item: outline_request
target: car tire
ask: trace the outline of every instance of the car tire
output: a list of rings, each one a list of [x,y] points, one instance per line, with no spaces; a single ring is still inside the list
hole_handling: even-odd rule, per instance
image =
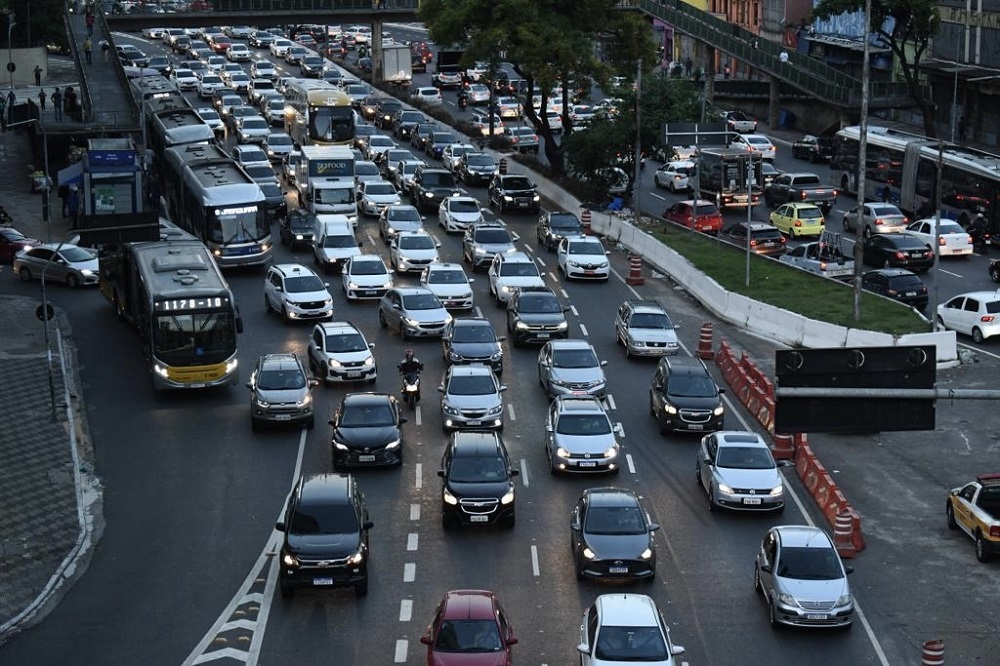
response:
[[[979,327],[973,327],[971,334],[973,341],[977,344],[982,344],[985,339],[981,330]]]
[[[68,274],[65,281],[67,286],[72,289],[78,288],[80,284],[79,279],[76,275],[72,274]]]
[[[505,520],[504,525],[507,529],[513,529],[516,525],[516,513],[512,512],[509,517]]]
[[[286,322],[286,324],[290,322],[290,318],[288,312],[287,307],[283,305],[282,307],[281,314],[282,319],[285,324]]]
[[[30,281],[32,278],[30,270],[26,267],[22,267],[17,274],[22,281],[26,282]]]
[[[982,563],[988,562],[991,558],[989,553],[987,552],[985,543],[982,536],[981,532],[977,531],[975,538],[975,551],[977,560]]]
[[[958,525],[954,516],[954,511],[950,501],[946,506],[946,520],[947,526],[949,530],[958,530]]]
[[[848,220],[848,218],[846,215],[843,217],[842,224],[845,231],[851,231]]]
[[[765,203],[768,208],[774,208],[774,203],[773,198],[769,192],[765,191]]]
[[[270,303],[265,293],[264,297],[264,301],[265,313],[269,313],[271,312],[271,308]]]
[[[455,525],[453,517],[446,511],[442,511],[442,528],[446,530],[452,529]]]
[[[758,568],[755,565],[752,580],[753,578],[753,584],[754,590],[758,593],[763,593],[760,577],[760,573]]]
[[[892,268],[891,261],[888,259],[887,258],[884,262],[883,268],[888,269],[888,268]]]
[[[715,502],[713,498],[714,493],[714,489],[712,485],[709,485],[707,492],[707,505],[709,512],[714,512],[716,506]]]
[[[280,596],[284,599],[288,600],[293,598],[294,594],[294,586],[279,577],[279,584]]]
[[[772,628],[776,630],[780,629],[781,625],[777,619],[777,612],[775,607],[774,602],[769,600],[768,605],[768,620],[769,624]]]
[[[259,432],[261,429],[261,422],[257,419],[251,418],[251,428],[253,432]]]
[[[306,423],[306,428],[310,430],[314,429],[315,425],[315,416],[314,414],[310,416],[310,417]]]

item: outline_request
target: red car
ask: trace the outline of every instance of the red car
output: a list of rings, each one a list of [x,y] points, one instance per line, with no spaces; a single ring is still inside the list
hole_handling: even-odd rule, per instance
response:
[[[218,55],[225,55],[232,44],[231,40],[227,37],[221,35],[214,38],[211,42],[210,46]]]
[[[12,264],[15,256],[21,250],[40,244],[40,241],[27,237],[12,227],[0,227],[0,263],[8,264]]]
[[[438,606],[433,620],[420,640],[427,646],[427,666],[510,666],[512,662],[511,646],[518,642],[506,613],[495,594],[485,590],[456,590],[447,592]]]
[[[714,203],[704,200],[686,200],[675,203],[663,213],[663,219],[707,234],[718,235],[723,227],[723,218],[721,213]]]

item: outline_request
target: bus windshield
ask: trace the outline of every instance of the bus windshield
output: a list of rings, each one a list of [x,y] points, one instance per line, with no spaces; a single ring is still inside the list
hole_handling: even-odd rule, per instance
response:
[[[164,364],[178,366],[206,365],[223,361],[230,357],[236,350],[236,333],[233,312],[205,312],[199,313],[161,315],[156,317],[153,332],[153,343],[154,355]]]
[[[218,243],[232,244],[254,242],[268,237],[270,233],[270,225],[258,206],[254,205],[226,208],[217,208],[211,209],[211,217],[213,221],[210,228],[209,240]]]
[[[354,109],[350,107],[337,107],[311,106],[309,110],[309,138],[315,141],[323,143],[342,143],[351,141],[355,135]]]

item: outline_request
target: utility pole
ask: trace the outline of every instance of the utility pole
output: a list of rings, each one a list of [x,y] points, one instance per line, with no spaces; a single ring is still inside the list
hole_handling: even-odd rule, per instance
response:
[[[14,77],[15,65],[12,58],[12,28],[16,25],[15,18],[15,12],[11,11],[8,14],[8,61],[7,68],[9,73],[10,85],[10,91],[13,91],[14,85]]]
[[[862,88],[857,185],[857,207],[856,211],[858,223],[854,247],[853,310],[854,321],[861,321],[861,278],[863,266],[863,248],[861,243],[863,231],[863,217],[866,189],[867,136],[870,87],[870,29],[872,10],[872,0],[866,0],[863,40]]]
[[[641,144],[641,101],[642,79],[642,61],[640,57],[637,64],[636,83],[636,129],[633,182],[632,191],[632,197],[633,199],[631,207],[637,221],[639,220],[641,215],[640,182],[641,160],[642,151]]]

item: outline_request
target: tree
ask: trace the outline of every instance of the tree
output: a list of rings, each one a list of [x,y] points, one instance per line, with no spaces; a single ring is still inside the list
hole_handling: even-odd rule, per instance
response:
[[[926,136],[934,138],[936,134],[933,121],[933,102],[925,96],[920,86],[919,71],[920,61],[932,38],[937,34],[940,16],[935,0],[871,0],[871,22],[874,34],[880,36],[889,46],[899,64],[912,98],[922,112]],[[822,0],[814,7],[813,14],[816,18],[826,19],[849,12],[864,11],[865,0]],[[908,43],[913,45],[912,61],[906,49]],[[888,19],[893,19],[890,30],[886,30]]]

